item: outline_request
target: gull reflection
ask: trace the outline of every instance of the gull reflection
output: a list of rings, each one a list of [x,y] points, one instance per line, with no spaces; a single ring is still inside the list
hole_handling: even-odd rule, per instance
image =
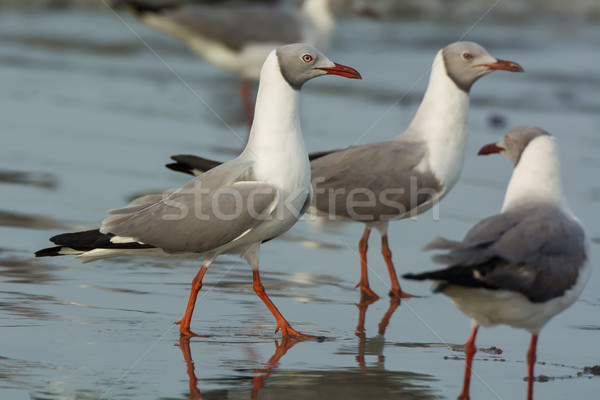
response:
[[[254,370],[254,376],[252,379],[252,388],[249,396],[253,400],[257,399],[259,391],[264,387],[266,378],[270,375],[273,370],[279,367],[279,361],[286,353],[290,349],[300,341],[296,340],[283,338],[280,343],[275,339],[275,352],[265,364],[260,368]],[[198,387],[198,379],[195,373],[195,366],[192,357],[190,347],[190,336],[182,336],[179,340],[179,346],[182,352],[187,371],[186,370],[189,380],[189,391],[188,400],[197,400],[203,398]]]
[[[356,361],[361,368],[366,368],[365,359],[365,352],[367,344],[367,340],[365,327],[366,313],[369,306],[379,299],[366,299],[357,304],[356,305],[359,310],[359,315],[355,335],[359,338],[358,347],[358,353],[356,357]],[[381,348],[377,351],[379,363],[383,364],[385,357],[383,354],[383,346],[384,342],[383,337],[392,316],[402,301],[396,296],[391,296],[389,305],[387,310],[378,325],[378,335],[376,341],[374,337],[369,340],[373,342],[377,341],[380,345]]]
[[[195,374],[194,362],[191,355],[190,346],[190,336],[181,336],[179,340],[179,346],[183,354],[183,357],[186,364],[187,369],[187,373],[189,380],[189,393],[188,400],[196,400],[202,398],[201,393],[197,386],[197,382],[198,380]]]
[[[255,370],[256,376],[252,379],[253,386],[251,392],[251,399],[253,400],[257,399],[259,390],[263,388],[265,384],[265,378],[271,374],[271,371],[279,367],[279,361],[282,356],[286,354],[286,352],[299,342],[298,340],[283,338],[280,345],[277,341],[275,341],[276,351],[263,368]]]

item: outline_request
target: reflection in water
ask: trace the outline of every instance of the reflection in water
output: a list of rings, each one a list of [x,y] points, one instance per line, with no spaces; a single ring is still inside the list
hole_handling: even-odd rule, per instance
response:
[[[283,399],[287,398],[298,400],[335,399],[354,400],[375,399],[379,400],[418,399],[424,400],[441,398],[429,386],[435,379],[430,376],[411,372],[379,370],[372,372],[368,370],[364,371],[358,368],[345,368],[343,369],[315,370],[279,370],[270,377],[269,386],[262,389],[260,398],[269,399]]]
[[[363,300],[358,304],[356,304],[359,310],[359,316],[355,334],[359,339],[358,348],[358,352],[356,359],[361,368],[366,368],[365,359],[365,351],[367,343],[366,331],[364,327],[366,316],[366,312],[369,306],[379,299],[366,299],[368,300]],[[381,347],[378,352],[378,360],[382,367],[385,359],[383,352],[383,337],[392,316],[402,301],[396,296],[391,296],[388,309],[382,318],[378,326],[378,334],[377,338],[381,345]]]
[[[194,363],[192,359],[190,348],[190,336],[181,336],[179,342],[179,346],[183,354],[184,360],[186,364],[187,368],[187,373],[189,380],[189,393],[188,400],[196,400],[201,398],[201,393],[197,386],[197,378],[195,374],[195,370]]]
[[[279,361],[285,353],[300,341],[297,340],[283,338],[281,344],[275,341],[275,352],[265,364],[262,368],[256,369],[254,372],[255,375],[252,379],[252,388],[249,397],[253,400],[257,399],[258,393],[265,385],[265,378],[271,374],[271,371],[279,367]],[[179,342],[179,346],[183,354],[184,360],[186,364],[189,381],[189,393],[188,400],[196,400],[202,398],[201,393],[197,385],[198,379],[195,373],[195,368],[190,349],[190,336],[181,336]]]
[[[394,399],[439,399],[429,384],[436,379],[428,375],[402,371],[387,371],[383,368],[369,369],[359,368],[291,370],[287,369],[279,369],[279,362],[289,349],[301,342],[284,339],[280,342],[275,341],[275,351],[268,361],[260,368],[247,371],[238,369],[242,374],[237,376],[231,375],[224,378],[199,380],[212,384],[216,383],[226,388],[207,390],[201,395],[190,348],[190,337],[181,337],[179,343],[186,365],[189,382],[189,394],[187,398],[191,400],[219,398],[236,399],[280,399],[287,398],[300,400],[327,399],[341,398],[350,400],[370,398],[379,400]],[[239,383],[251,379],[251,388]],[[265,386],[267,376],[269,384]],[[252,379],[245,372],[250,372]]]
[[[378,326],[379,329],[378,332],[380,335],[384,335],[387,327],[389,323],[391,317],[398,307],[402,301],[397,297],[393,295],[390,299],[390,303],[388,309],[384,315]]]
[[[61,268],[34,259],[10,256],[0,257],[0,276],[5,281],[3,282],[25,284],[45,284],[60,280],[54,273]],[[11,250],[0,249],[3,253]]]
[[[342,392],[344,398],[362,398],[366,395],[372,396],[374,380],[382,380],[378,398],[386,398],[405,389],[412,394],[406,398],[416,398],[423,399],[434,398],[429,387],[414,384],[408,381],[432,381],[433,377],[406,372],[385,371],[383,354],[384,344],[383,336],[392,316],[401,303],[400,299],[394,296],[390,300],[389,306],[378,325],[378,335],[370,339],[366,338],[365,323],[367,308],[378,299],[363,300],[357,305],[359,312],[355,336],[359,338],[356,360],[360,369],[349,369],[322,371],[293,371],[285,370],[275,373],[283,356],[300,341],[283,338],[280,342],[276,340],[274,353],[261,368],[240,371],[251,373],[251,389],[235,389],[240,380],[250,379],[248,374],[226,378],[224,383],[228,388],[227,398],[249,398],[254,400],[259,398],[259,392],[266,390],[268,394],[263,397],[276,398],[280,395],[298,399],[320,397],[324,393],[329,393],[334,397],[340,397]],[[196,400],[203,397],[198,386],[198,378],[195,373],[195,367],[190,347],[190,337],[180,337],[179,344],[186,366],[189,384],[188,400]],[[370,353],[377,354],[378,358],[377,368],[370,372],[366,367],[365,358],[367,347]],[[271,384],[265,389],[266,377],[271,377]],[[254,359],[255,355],[250,350],[248,359]],[[204,397],[211,397],[211,392],[207,392]],[[219,396],[224,397],[223,391],[219,390]]]
[[[253,385],[251,393],[251,399],[253,400],[257,399],[258,391],[264,387],[265,383],[265,378],[271,374],[271,370],[275,369],[279,367],[279,361],[283,355],[285,355],[287,351],[300,341],[296,340],[283,338],[281,344],[276,341],[275,340],[276,350],[274,354],[264,366],[263,368],[255,370],[256,375],[253,379]]]
[[[33,186],[46,189],[56,189],[57,185],[57,181],[54,175],[49,173],[39,173],[20,171],[0,170],[0,183],[27,185]]]
[[[41,321],[61,318],[51,312],[45,311],[42,307],[49,304],[61,304],[61,300],[52,296],[14,291],[0,291],[0,306],[3,312],[18,317],[16,321],[14,317],[4,316],[0,317],[1,322],[3,327],[16,326],[22,326],[32,324],[37,324]],[[28,318],[31,321],[25,322],[22,318]]]
[[[41,376],[40,371],[45,371],[56,368],[55,365],[29,360],[25,360],[1,356],[0,357],[0,377],[1,389],[7,389],[25,387],[29,387],[31,390],[31,378]],[[34,397],[33,392],[31,397]]]
[[[4,211],[0,210],[0,226],[5,226],[35,229],[65,229],[65,224],[62,223],[52,218],[44,216],[26,214],[16,213],[8,211]]]

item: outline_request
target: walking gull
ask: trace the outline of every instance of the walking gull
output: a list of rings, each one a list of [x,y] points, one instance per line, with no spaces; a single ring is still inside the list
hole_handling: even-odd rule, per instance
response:
[[[189,302],[183,317],[179,322],[181,335],[193,336],[190,325],[197,295],[202,286],[202,279],[212,261],[219,255],[225,253],[240,254],[252,267],[254,289],[273,314],[284,337],[299,338],[317,338],[297,332],[292,328],[268,297],[260,280],[258,257],[261,243],[287,231],[306,210],[311,199],[310,168],[300,124],[298,105],[300,89],[305,82],[315,77],[328,74],[357,79],[362,78],[356,70],[333,62],[313,47],[302,44],[291,44],[270,52],[262,68],[256,107],[256,115],[246,147],[236,159],[229,161],[194,179],[169,195],[149,195],[135,200],[125,208],[111,211],[112,216],[104,220],[100,229],[58,235],[50,238],[57,246],[36,252],[37,257],[77,254],[84,262],[122,255],[154,255],[170,257],[191,256],[203,257],[203,264],[193,281]]]

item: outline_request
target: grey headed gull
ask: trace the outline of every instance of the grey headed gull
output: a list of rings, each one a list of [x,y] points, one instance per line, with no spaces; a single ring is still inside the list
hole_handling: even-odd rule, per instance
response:
[[[336,0],[304,0],[299,9],[252,4],[227,7],[210,7],[197,4],[183,3],[158,6],[137,0],[124,0],[120,2],[133,9],[142,22],[174,36],[182,41],[193,51],[215,65],[238,74],[242,79],[240,93],[248,121],[251,125],[253,109],[250,92],[252,81],[257,80],[264,60],[271,50],[285,44],[303,42],[324,50],[328,48],[335,25],[335,15],[352,6],[351,2]],[[356,12],[363,11],[357,8]]]
[[[378,299],[377,295],[370,288],[367,271],[367,254],[368,240],[372,227],[381,233],[382,251],[390,276],[391,286],[390,296],[411,297],[401,289],[394,267],[387,232],[389,221],[411,217],[424,212],[442,199],[452,188],[458,180],[464,160],[467,136],[466,127],[471,86],[480,78],[496,70],[523,72],[522,67],[516,63],[494,58],[480,45],[470,42],[455,42],[441,49],[434,58],[427,90],[414,118],[406,130],[392,140],[355,146],[340,150],[315,153],[310,155],[313,193],[311,212],[327,216],[332,219],[362,221],[366,226],[359,245],[361,276],[358,284],[363,300]],[[170,169],[196,174],[213,165],[217,162],[193,156],[173,156],[176,163],[167,165]]]
[[[193,281],[188,306],[182,319],[178,322],[181,335],[193,336],[190,325],[197,295],[202,286],[202,278],[215,258],[222,253],[240,254],[252,267],[254,290],[273,314],[284,337],[299,338],[317,338],[297,332],[292,328],[268,297],[260,280],[258,257],[261,243],[283,233],[293,226],[308,207],[311,198],[310,169],[299,119],[299,95],[301,86],[310,79],[329,74],[360,80],[360,74],[352,68],[334,63],[313,47],[301,43],[281,47],[271,52],[263,65],[256,104],[256,115],[246,147],[236,159],[229,161],[194,179],[169,195],[151,195],[138,198],[125,208],[111,211],[112,216],[104,220],[100,229],[58,235],[50,238],[58,246],[38,251],[36,257],[76,254],[83,262],[123,255],[144,255],[174,257],[187,256],[203,257],[203,264]]]
[[[584,229],[568,206],[562,190],[558,151],[555,139],[539,127],[522,126],[511,129],[501,142],[484,146],[479,153],[483,155],[497,153],[504,155],[514,167],[500,214],[483,219],[470,230],[461,242],[437,238],[424,249],[440,249],[448,251],[433,257],[434,261],[448,265],[445,269],[417,274],[406,274],[403,278],[421,280],[428,279],[436,281],[435,291],[449,296],[456,307],[473,319],[473,331],[466,345],[466,364],[463,387],[459,399],[468,399],[473,357],[476,351],[475,340],[479,325],[486,327],[503,324],[528,330],[532,336],[527,356],[528,368],[528,380],[527,399],[533,399],[534,366],[536,359],[536,346],[540,330],[551,318],[573,304],[581,293],[590,274]]]

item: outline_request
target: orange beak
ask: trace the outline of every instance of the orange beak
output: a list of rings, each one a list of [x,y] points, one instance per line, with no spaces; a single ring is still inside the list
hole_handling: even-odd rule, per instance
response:
[[[337,75],[352,79],[362,79],[362,78],[359,72],[352,68],[338,63],[333,63],[336,65],[333,67],[328,67],[316,68],[322,70],[329,74],[333,75]]]
[[[485,64],[484,65],[493,70],[504,70],[512,72],[524,72],[524,70],[520,65],[516,63],[511,61],[503,60],[498,59],[495,63],[491,63]]]

